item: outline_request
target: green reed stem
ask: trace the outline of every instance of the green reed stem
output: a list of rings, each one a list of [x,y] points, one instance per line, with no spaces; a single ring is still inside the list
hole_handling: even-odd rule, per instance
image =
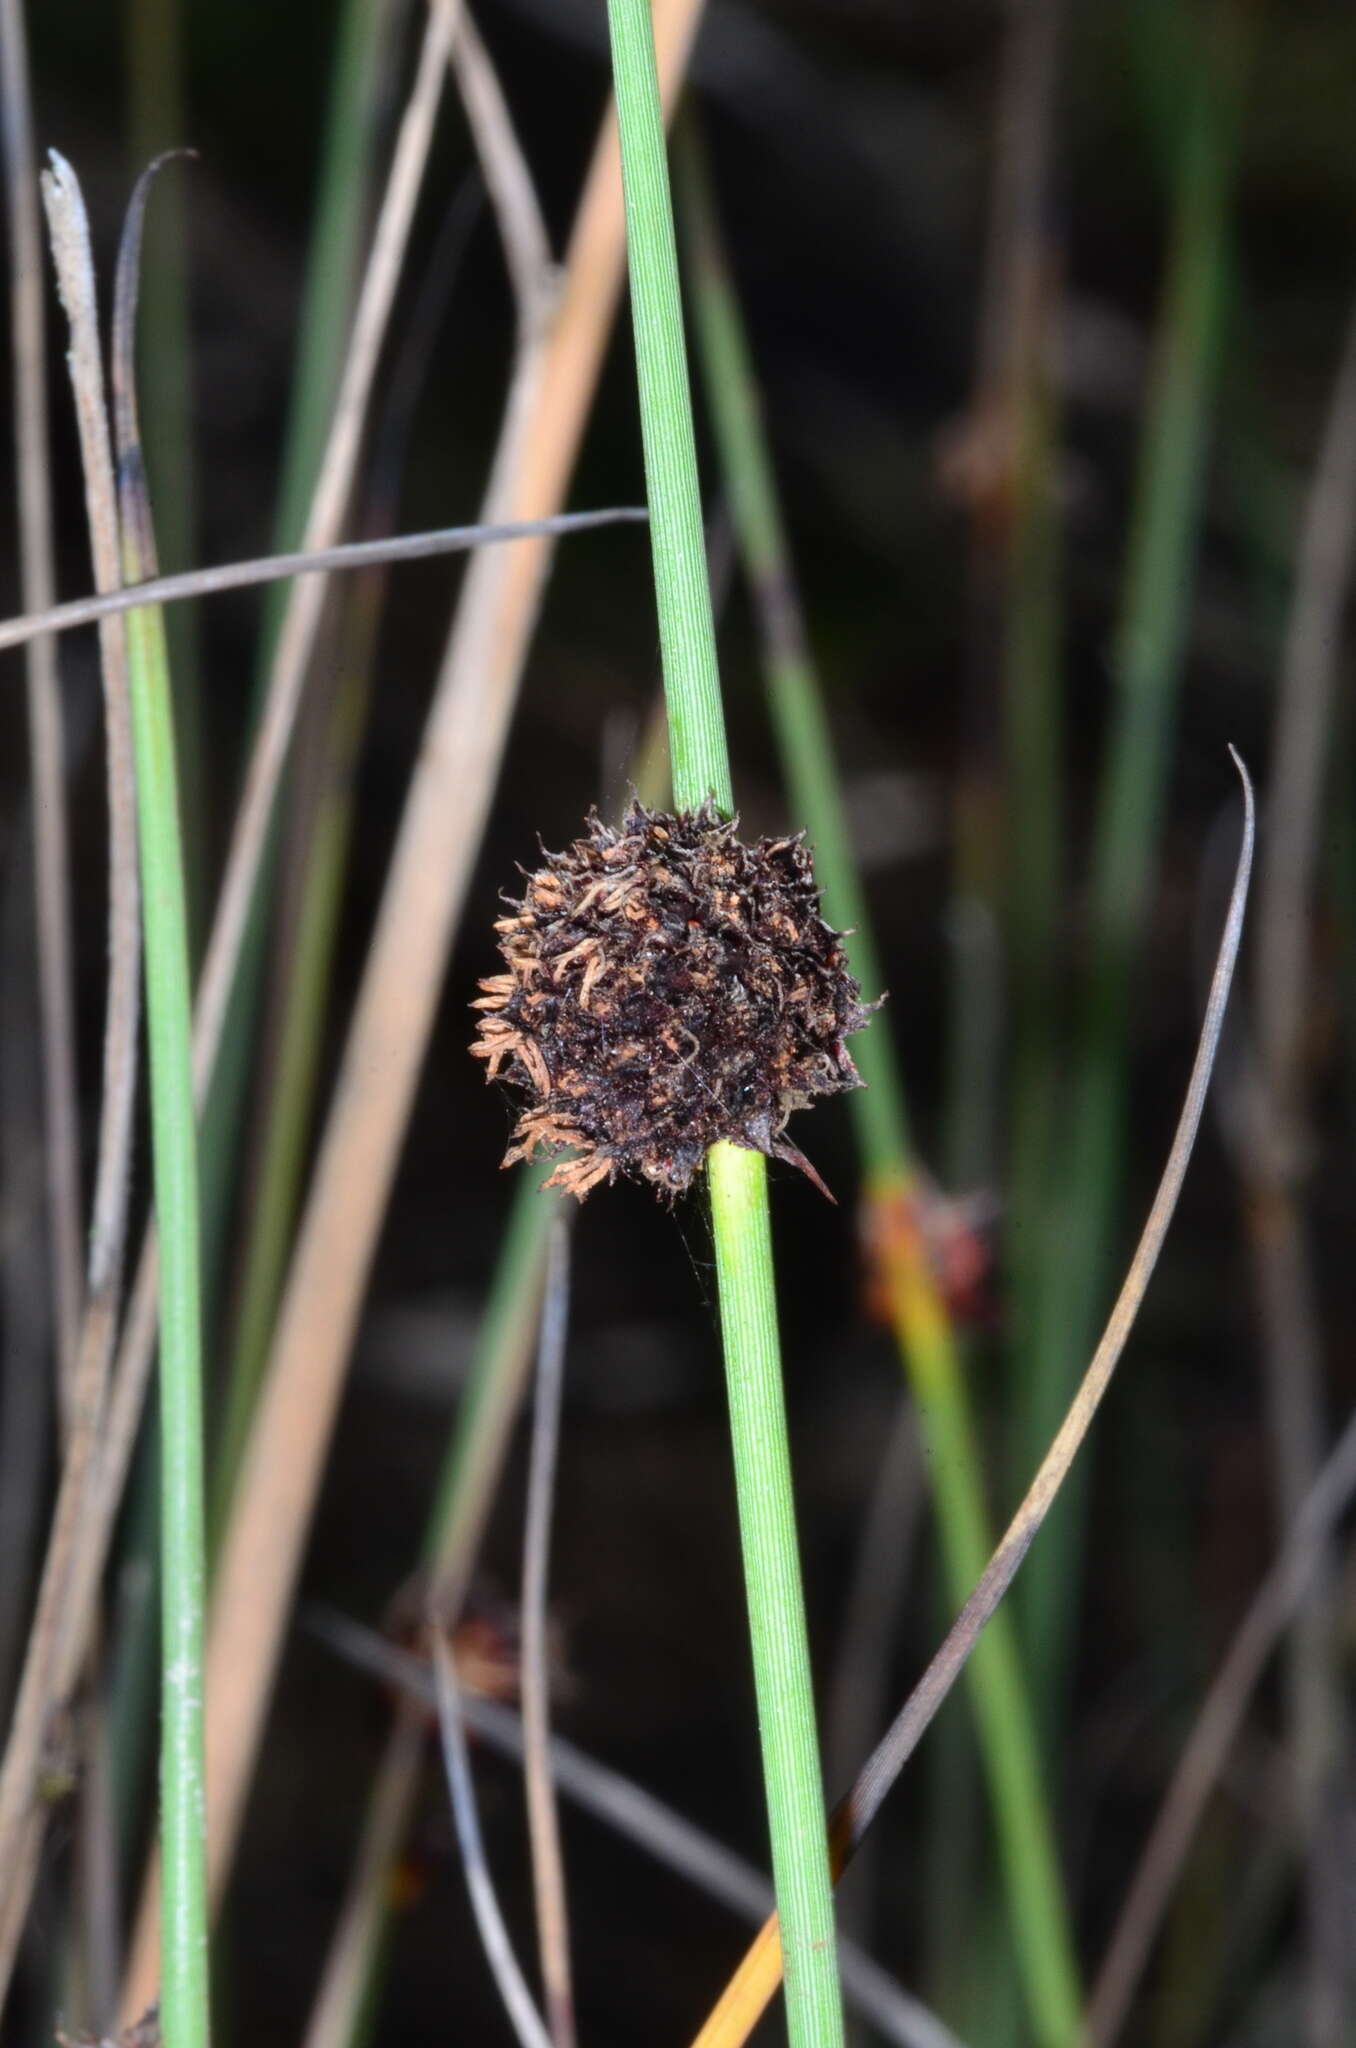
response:
[[[709,1153],[708,1174],[774,1878],[785,1958],[788,2028],[794,2048],[830,2048],[843,2034],[815,1717],[795,1528],[781,1374],[765,1163],[757,1153],[720,1143]],[[688,810],[710,797],[728,813],[733,807],[705,554],[667,164],[648,0],[608,0],[625,197],[631,298],[658,610],[676,804]]]
[[[390,26],[391,0],[344,0],[338,31],[296,351],[274,536],[281,552],[299,547],[332,411],[348,334],[370,187],[374,103]],[[267,934],[266,906],[274,858],[271,849],[262,869],[242,947],[202,1126],[202,1162],[205,1271],[211,1294],[222,1264],[247,1094],[252,1073]],[[267,595],[258,655],[256,693],[262,701],[289,586],[280,584]]]
[[[1010,1283],[1012,1325],[1019,1352],[1030,1342],[1044,1269],[1054,1154],[1061,1006],[1057,958],[1061,825],[1061,752],[1059,550],[1054,480],[1055,404],[1043,361],[1033,361],[1013,399],[1012,427],[1018,441],[1013,488],[1012,527],[1006,569],[1004,660],[1011,866],[1006,916],[1012,980],[1013,1041],[1005,1261]],[[1018,1487],[1026,1485],[1030,1466],[1013,1475]]]
[[[672,754],[673,795],[679,810],[693,810],[709,798],[729,816],[734,807],[710,597],[666,153],[648,9],[637,0],[608,0],[622,161],[632,313],[662,661]]]
[[[520,1409],[533,1355],[551,1225],[562,1205],[554,1193],[540,1193],[538,1178],[530,1171],[520,1174],[484,1311],[471,1365],[425,1534],[423,1567],[437,1583],[436,1606],[452,1622],[460,1608],[474,1556],[502,1470],[512,1425]]]
[[[712,1148],[707,1161],[740,1523],[753,1650],[774,1879],[784,1960],[788,2031],[793,2047],[823,2048],[842,2039],[842,2019],[814,1705],[811,1687],[782,1384],[765,1160],[757,1153],[722,1142]]]
[[[1076,1063],[1071,1126],[1064,1140],[1058,1220],[1038,1299],[1032,1349],[1018,1376],[1027,1398],[1017,1422],[1017,1455],[1025,1471],[1056,1427],[1092,1338],[1112,1251],[1125,1125],[1133,979],[1153,878],[1177,694],[1184,663],[1191,570],[1199,533],[1209,423],[1223,321],[1235,104],[1230,82],[1202,72],[1179,165],[1169,266],[1154,353],[1120,614],[1111,660],[1116,699],[1095,839],[1090,919],[1091,955]],[[1062,1690],[1077,1599],[1086,1470],[1065,1489],[1017,1596],[1034,1670],[1051,1709]]]
[[[851,849],[822,691],[802,616],[748,344],[700,153],[690,130],[682,138],[678,175],[698,340],[721,466],[740,553],[760,618],[769,700],[792,802],[809,830],[829,920],[851,931],[846,943],[853,970],[869,995],[880,990],[880,975],[865,898]],[[1010,1628],[1000,1614],[975,1650],[969,1674],[1001,1843],[1010,1909],[1038,2039],[1066,2043],[1073,2035],[1079,2000],[1070,1933],[1048,1810],[1043,1798],[1030,1710]],[[889,1288],[896,1338],[932,1453],[929,1463],[951,1597],[961,1605],[986,1565],[992,1544],[983,1498],[982,1467],[953,1334],[943,1306],[921,1272],[909,1269]],[[848,1097],[869,1194],[887,1210],[916,1194],[917,1172],[910,1145],[905,1100],[887,1034],[879,1021],[852,1044],[866,1086]]]
[[[161,1440],[161,1725],[160,1738],[161,1942],[160,2028],[166,2048],[207,2048],[209,2034],[207,1877],[205,1836],[203,1622],[205,1579],[199,1182],[191,1046],[191,979],[170,675],[163,611],[151,605],[127,613],[126,635],[134,743],[143,918],[154,1198],[159,1245],[159,1383]],[[118,260],[114,306],[111,386],[123,579],[134,584],[157,575],[156,545],[139,427],[134,362],[142,231],[154,165],[142,175],[130,203]]]
[[[275,537],[283,549],[299,543],[338,376],[356,274],[370,173],[371,110],[390,0],[345,0],[338,36],[300,327]],[[245,941],[198,1141],[204,1325],[215,1327],[215,1281],[222,1269],[247,1091],[253,1070],[257,1010],[266,933],[257,907]],[[183,279],[174,266],[183,208],[175,180],[169,180],[148,226],[142,320],[143,380],[158,400],[147,421],[147,463],[158,504],[174,511],[181,534],[194,526],[182,490],[193,478],[175,423],[188,366],[180,363]],[[120,1807],[131,1805],[141,1773],[140,1745],[153,1729],[141,1712],[156,1646],[155,1602],[138,1606],[116,1661],[111,1706]],[[173,14],[172,0],[131,6],[129,28],[137,69],[133,131],[163,144],[176,139],[173,94],[179,91],[176,56],[163,46],[162,30]],[[173,636],[176,618],[189,618],[194,607],[177,604],[168,621],[183,818],[190,824],[202,809],[194,797],[192,682],[196,668],[191,638],[187,665]],[[213,1438],[213,1520],[239,1460],[244,1389]],[[158,1571],[153,1515],[138,1511],[128,1526],[148,1539],[132,1543],[131,1562]],[[270,592],[258,672],[266,680],[282,598]],[[133,1471],[132,1493],[153,1479],[154,1460],[142,1455]],[[193,832],[186,833],[186,881],[192,910],[195,874]],[[180,553],[172,530],[166,535],[165,567]],[[261,1236],[258,1216],[248,1219],[251,1249]],[[144,82],[140,72],[153,62],[154,84]]]
[[[188,265],[188,202],[192,197],[193,170],[183,168],[161,181],[155,209],[146,226],[139,296],[138,348],[143,386],[156,395],[143,427],[150,501],[158,508],[157,563],[166,573],[193,567],[199,558]],[[145,1575],[145,1594],[123,1609],[107,1689],[108,1738],[120,1859],[129,1870],[157,1735],[154,1705],[159,1637],[159,1422],[154,1396],[129,1478],[117,1572],[139,1586]],[[190,962],[195,968],[210,908],[207,711],[201,675],[196,605],[178,604],[165,611],[165,630],[172,683],[176,765]],[[128,135],[132,163],[141,167],[166,149],[184,146],[192,131],[186,115],[183,0],[129,0],[125,12]],[[212,1265],[210,1249],[203,1257],[204,1276]],[[199,1145],[200,1209],[203,1154]]]
[[[752,361],[699,141],[689,121],[676,145],[676,174],[699,360],[740,559],[754,598],[759,621],[770,709],[794,808],[808,829],[826,914],[832,924],[851,933],[845,942],[854,972],[869,1000],[881,995],[882,979],[863,889],[851,849],[824,703],[807,636],[768,449]],[[910,1167],[911,1148],[905,1103],[887,1033],[878,1024],[853,1040],[852,1052],[866,1087],[847,1096],[866,1170],[886,1177]]]
[[[203,1657],[204,1568],[201,1323],[196,1133],[192,1076],[190,976],[170,679],[162,612],[152,607],[128,613],[126,630],[134,735],[143,911],[154,1193],[160,1248],[161,1555],[162,1559],[161,1764],[162,1937],[160,2023],[166,2048],[206,2048],[208,2038],[207,1909],[204,1832]],[[135,437],[129,442],[120,419],[119,456],[124,575],[132,583],[155,574],[154,546]]]
[[[383,579],[379,574],[360,580],[343,605],[344,659],[334,704],[324,708],[314,814],[307,815],[308,837],[291,934],[292,942],[269,1093],[269,1112],[262,1126],[262,1152],[249,1215],[238,1303],[235,1310],[211,1491],[210,1550],[214,1556],[224,1528],[267,1362],[277,1307],[291,1249],[315,1101],[353,822],[353,787],[370,692],[370,665],[375,650]]]
[[[163,1869],[161,2027],[167,2048],[204,2048],[207,2041],[207,1914],[203,1800],[202,1646],[204,1569],[198,1187],[190,1046],[191,1014],[186,911],[180,843],[169,669],[161,612],[155,608],[128,614],[127,635],[136,758],[145,944],[154,1188],[160,1247],[161,1550],[162,1554],[161,1827]],[[125,549],[126,575],[134,582],[147,574],[132,546]]]
[[[274,536],[279,552],[299,548],[328,428],[348,335],[370,189],[374,106],[392,10],[391,0],[344,0],[338,29],[303,296]],[[271,596],[261,655],[261,673],[265,677],[287,593],[282,587]]]
[[[177,176],[166,181],[147,227],[141,290],[141,359],[146,387],[157,395],[146,422],[146,463],[152,501],[159,509],[157,549],[163,573],[187,570],[198,561],[196,475],[189,298],[186,180]],[[126,12],[128,119],[132,161],[140,167],[167,148],[182,147],[192,131],[185,104],[183,0],[130,0]],[[175,699],[176,760],[183,801],[181,818],[191,945],[200,937],[207,911],[207,795],[205,707],[199,664],[196,607],[177,606],[165,619]]]

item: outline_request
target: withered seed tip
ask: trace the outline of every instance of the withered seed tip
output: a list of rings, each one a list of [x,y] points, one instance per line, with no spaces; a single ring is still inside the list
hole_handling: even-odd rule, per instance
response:
[[[711,1144],[724,1139],[791,1162],[824,1185],[783,1131],[789,1114],[816,1097],[861,1085],[844,1039],[864,1026],[872,1011],[849,971],[840,938],[822,919],[810,858],[800,836],[745,844],[711,806],[673,817],[633,804],[618,829],[589,814],[586,835],[529,876],[523,898],[495,926],[508,971],[482,981],[480,1034],[471,1050],[498,1076],[529,1089],[533,1098],[518,1118],[505,1166],[543,1152],[567,1151],[546,1182],[583,1198],[593,1186],[622,1172],[642,1176],[671,1197],[691,1185]]]

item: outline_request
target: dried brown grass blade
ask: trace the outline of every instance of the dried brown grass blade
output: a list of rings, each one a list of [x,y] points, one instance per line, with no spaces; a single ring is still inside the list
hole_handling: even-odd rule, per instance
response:
[[[66,1454],[28,1647],[0,1775],[0,2004],[7,1988],[37,1865],[47,1812],[38,1793],[43,1746],[53,1713],[71,1691],[80,1659],[66,1656],[66,1635],[91,1524],[96,1462],[118,1315],[125,1245],[138,1045],[140,932],[133,763],[126,655],[121,623],[110,619],[101,629],[109,808],[109,968],[98,1164],[89,1250],[88,1283],[75,1367]],[[60,289],[71,327],[70,363],[83,465],[96,581],[111,588],[120,578],[116,495],[99,347],[98,318],[88,226],[78,183],[68,165],[54,156],[43,186]]]
[[[82,1306],[82,1222],[70,890],[63,733],[55,644],[47,635],[31,644],[26,662],[45,1129],[45,1159],[59,1403],[65,1429],[70,1430]],[[0,129],[9,217],[12,359],[21,588],[26,609],[39,612],[52,606],[55,584],[49,469],[44,283],[26,32],[22,0],[0,0]]]

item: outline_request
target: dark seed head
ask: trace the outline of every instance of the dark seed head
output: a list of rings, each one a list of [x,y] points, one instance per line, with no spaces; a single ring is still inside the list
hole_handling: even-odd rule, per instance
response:
[[[529,876],[523,899],[496,925],[508,971],[482,982],[480,1035],[472,1050],[487,1061],[487,1078],[499,1075],[531,1091],[504,1163],[568,1149],[547,1182],[582,1197],[598,1182],[624,1172],[642,1176],[671,1196],[690,1186],[713,1142],[726,1140],[792,1161],[822,1184],[783,1131],[789,1114],[818,1096],[861,1085],[845,1041],[872,1013],[847,967],[840,937],[822,919],[809,855],[798,836],[745,845],[711,806],[677,816],[649,812],[636,802],[617,829],[590,813],[586,835]]]

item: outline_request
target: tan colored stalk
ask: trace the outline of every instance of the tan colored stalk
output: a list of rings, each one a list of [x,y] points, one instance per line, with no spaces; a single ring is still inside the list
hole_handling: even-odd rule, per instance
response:
[[[208,1826],[213,1890],[218,1896],[232,1855],[262,1727],[302,1545],[310,1520],[356,1322],[460,912],[501,757],[523,661],[551,560],[550,544],[530,542],[476,557],[467,575],[421,747],[281,1309],[271,1362],[221,1556],[208,1645]],[[615,122],[609,113],[596,148],[551,323],[520,354],[484,509],[495,519],[541,517],[558,506],[567,487],[615,308],[625,250]],[[654,22],[661,77],[670,106],[700,12],[700,0],[656,0]],[[143,1903],[124,2010],[142,2009],[154,1995],[156,1971],[149,1896]]]
[[[98,1163],[89,1246],[86,1301],[71,1389],[67,1449],[25,1662],[0,1774],[0,2006],[7,1988],[36,1873],[47,1809],[38,1792],[43,1746],[53,1714],[72,1689],[79,1664],[64,1653],[64,1634],[91,1516],[96,1460],[116,1329],[124,1258],[138,1043],[140,927],[134,784],[127,659],[122,620],[107,619],[100,628],[105,713],[109,828],[109,967]],[[107,590],[120,581],[119,532],[88,226],[79,187],[69,167],[56,156],[44,183],[59,287],[71,326],[70,367],[84,474],[95,582]]]
[[[64,1430],[71,1430],[82,1305],[82,1221],[69,866],[63,736],[55,643],[46,637],[32,643],[26,662],[44,1102],[45,1160],[59,1406]],[[0,7],[0,110],[9,218],[11,289],[11,338],[21,586],[25,610],[42,611],[53,603],[55,581],[50,493],[43,267],[23,0],[2,0]]]

